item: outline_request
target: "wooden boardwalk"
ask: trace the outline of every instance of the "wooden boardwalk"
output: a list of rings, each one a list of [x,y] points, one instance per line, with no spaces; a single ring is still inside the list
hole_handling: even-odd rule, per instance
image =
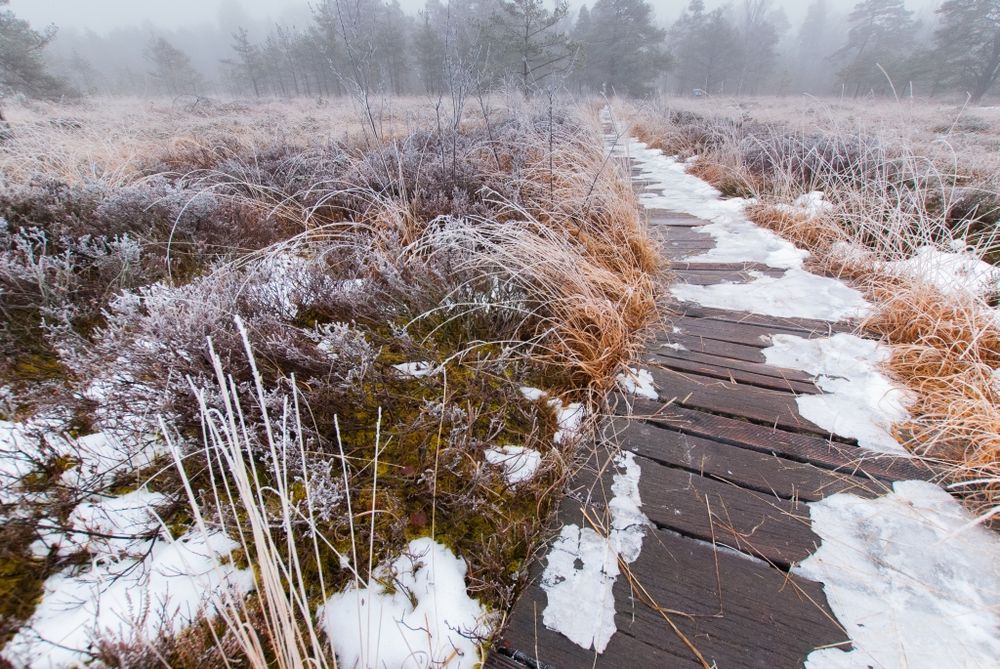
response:
[[[647,530],[638,560],[623,567],[614,589],[617,630],[602,655],[585,649],[541,624],[547,596],[537,583],[542,565],[510,614],[501,644],[484,665],[491,669],[604,667],[625,669],[686,667],[765,668],[801,667],[812,649],[833,645],[850,648],[844,632],[829,608],[821,585],[790,573],[790,567],[813,553],[819,540],[811,531],[806,503],[840,492],[876,497],[895,480],[931,477],[928,470],[908,459],[874,456],[851,442],[831,437],[797,413],[796,395],[820,392],[806,373],[766,365],[762,351],[769,335],[780,333],[819,338],[850,327],[821,321],[769,317],[682,304],[669,317],[671,327],[649,346],[640,367],[650,371],[658,388],[658,401],[621,396],[593,457],[560,510],[560,521],[586,526],[601,516],[610,493],[609,455],[616,447],[633,453],[642,470],[639,487],[643,509],[654,526]],[[706,221],[665,211],[650,210],[650,227],[671,260],[675,281],[702,284],[748,281],[750,270],[781,274],[779,270],[747,264],[696,264],[684,260],[714,246],[713,238],[697,229]]]

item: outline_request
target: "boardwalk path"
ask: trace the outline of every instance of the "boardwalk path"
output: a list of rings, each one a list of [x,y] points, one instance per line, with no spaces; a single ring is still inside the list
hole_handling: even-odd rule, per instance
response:
[[[510,616],[502,644],[507,654],[518,650],[525,663],[495,652],[485,666],[494,669],[548,665],[557,669],[595,666],[608,668],[735,667],[800,667],[812,649],[833,645],[849,648],[845,633],[829,609],[821,585],[790,573],[790,567],[815,551],[819,541],[810,528],[807,503],[844,490],[863,496],[878,496],[894,480],[928,478],[928,471],[906,459],[874,456],[848,441],[830,440],[823,430],[798,415],[796,395],[820,392],[806,373],[766,365],[762,351],[767,336],[782,333],[811,338],[851,329],[849,325],[710,309],[687,303],[675,305],[670,331],[649,344],[642,367],[653,373],[659,400],[621,398],[614,416],[608,418],[605,438],[559,513],[563,522],[593,527],[609,494],[608,454],[615,446],[634,454],[641,469],[639,488],[643,510],[651,522],[637,560],[624,568],[614,587],[616,632],[601,655],[583,648],[541,622],[548,597],[538,584],[541,566]],[[702,285],[747,281],[749,271],[774,272],[771,268],[749,264],[692,263],[685,260],[715,246],[714,238],[698,230],[706,221],[669,211],[648,209],[651,230],[671,262],[676,281]],[[583,608],[579,616],[599,615]]]

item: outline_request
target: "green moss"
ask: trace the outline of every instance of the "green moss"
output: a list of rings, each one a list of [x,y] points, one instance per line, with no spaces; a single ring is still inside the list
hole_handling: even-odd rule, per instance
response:
[[[35,536],[28,522],[7,520],[0,530],[0,647],[7,643],[21,625],[33,612],[43,593],[44,582],[50,571],[46,560],[33,557],[29,547]]]

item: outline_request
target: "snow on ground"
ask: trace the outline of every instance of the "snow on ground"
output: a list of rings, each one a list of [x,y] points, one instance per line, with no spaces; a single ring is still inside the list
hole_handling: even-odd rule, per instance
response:
[[[586,416],[586,407],[581,403],[565,403],[558,398],[550,398],[546,403],[549,408],[555,412],[557,423],[557,430],[552,440],[557,444],[564,444],[576,438],[579,434]],[[547,392],[536,388],[524,386],[520,388],[521,395],[530,401],[538,401],[548,396]]]
[[[618,558],[628,563],[635,561],[640,553],[645,529],[650,523],[642,511],[638,485],[641,472],[633,454],[625,453],[614,459],[617,470],[613,478],[611,499],[608,506],[611,514],[611,527],[607,538],[591,528],[570,524],[563,527],[547,556],[540,585],[548,597],[542,620],[546,627],[562,634],[581,647],[602,653],[616,630],[613,586],[620,573]]]
[[[909,259],[883,263],[882,267],[890,274],[906,278],[919,284],[930,285],[946,295],[955,296],[966,294],[981,296],[1000,290],[1000,269],[983,261],[960,246],[953,252],[945,252],[930,246],[923,246]]]
[[[498,448],[490,448],[485,451],[485,460],[492,465],[501,466],[504,470],[504,475],[508,483],[513,486],[533,478],[541,462],[542,456],[537,450],[521,446],[505,445]]]
[[[396,364],[392,366],[399,372],[401,376],[415,378],[422,378],[432,374],[437,370],[432,363],[424,361],[417,362],[412,362]]]
[[[829,201],[825,200],[825,194],[821,191],[812,191],[797,198],[792,205],[778,205],[777,209],[793,214],[802,214],[810,218],[814,218],[830,212],[834,209],[833,205]]]
[[[699,255],[686,258],[686,262],[719,263],[756,262],[787,271],[781,278],[752,273],[753,281],[743,284],[728,283],[706,286],[682,284],[672,287],[671,292],[676,298],[716,308],[748,311],[765,315],[810,318],[833,321],[866,316],[871,308],[859,292],[834,279],[810,274],[802,269],[804,259],[810,254],[772,232],[759,227],[747,219],[744,208],[751,202],[740,198],[723,199],[719,191],[700,178],[687,173],[685,163],[635,140],[630,140],[623,153],[632,157],[641,178],[654,182],[640,196],[640,203],[649,208],[658,208],[692,215],[712,222],[697,229],[712,236],[716,243],[715,247]],[[819,190],[799,197],[789,209],[817,216],[831,207]]]
[[[635,140],[630,140],[625,150],[632,158],[642,178],[654,182],[640,196],[640,201],[646,208],[658,208],[687,214],[710,221],[709,225],[699,227],[699,231],[716,238],[717,247],[703,254],[687,260],[691,262],[756,262],[783,269],[800,268],[808,253],[769,231],[755,225],[747,219],[744,210],[749,201],[739,198],[722,199],[720,192],[702,179],[687,173],[685,164]]]
[[[750,312],[779,317],[796,317],[832,321],[863,317],[869,313],[871,306],[858,291],[835,279],[815,275],[800,269],[789,269],[780,277],[767,276],[757,272],[750,272],[753,280],[748,283],[723,283],[705,286],[680,283],[671,287],[671,293],[680,300],[694,302],[708,307]]]
[[[893,424],[905,422],[910,418],[907,408],[911,399],[905,390],[893,384],[880,370],[891,354],[889,348],[877,342],[841,332],[829,338],[807,339],[791,335],[775,335],[771,337],[772,346],[763,350],[767,364],[804,371],[814,376],[817,386],[826,394],[797,396],[796,401],[801,416],[833,434],[858,440],[860,446],[869,450],[896,455],[909,454],[891,434]]]
[[[394,669],[421,669],[432,666],[446,666],[450,669],[471,669],[482,661],[478,639],[488,635],[491,628],[488,613],[478,602],[468,596],[465,583],[467,565],[446,547],[426,536],[410,542],[406,550],[393,562],[379,565],[368,586],[350,588],[333,596],[320,610],[319,615],[336,653],[339,665],[346,667],[390,667]]]
[[[163,501],[162,495],[141,489],[119,497],[81,504],[71,515],[73,531],[62,540],[61,551],[71,547],[84,547],[93,554],[90,563],[78,569],[72,567],[47,579],[42,597],[31,617],[4,648],[2,655],[16,667],[40,669],[77,666],[84,660],[96,637],[102,634],[114,639],[139,641],[153,639],[166,622],[176,631],[204,610],[211,613],[228,587],[243,594],[253,589],[253,574],[219,562],[219,557],[229,555],[238,545],[223,533],[204,535],[194,530],[175,540],[167,540],[161,532],[152,506]]]
[[[582,403],[564,403],[558,398],[549,399],[548,404],[556,413],[557,427],[553,440],[556,444],[562,444],[572,441],[579,436],[586,414],[586,409]]]
[[[78,489],[90,489],[101,483],[108,483],[113,475],[123,470],[133,470],[148,466],[157,455],[158,447],[155,439],[141,439],[135,453],[130,451],[110,432],[101,432],[73,439],[60,433],[62,421],[37,417],[24,422],[0,421],[0,503],[13,504],[25,494],[19,488],[19,482],[45,462],[64,457],[75,464],[62,475],[62,483]]]
[[[624,392],[655,401],[658,397],[651,374],[648,370],[642,369],[628,368],[627,373],[621,373],[616,378],[618,385]]]
[[[928,482],[907,481],[895,483],[892,493],[876,499],[864,499],[848,494],[836,494],[809,505],[813,530],[823,540],[817,552],[794,568],[796,574],[822,582],[830,607],[851,638],[854,650],[825,649],[812,652],[806,662],[807,669],[840,669],[870,667],[907,667],[911,669],[976,669],[995,665],[1000,653],[1000,539],[992,531],[970,524],[972,517],[948,493]]]

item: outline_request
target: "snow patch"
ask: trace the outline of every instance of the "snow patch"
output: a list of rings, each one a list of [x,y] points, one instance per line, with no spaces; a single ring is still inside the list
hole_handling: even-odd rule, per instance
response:
[[[658,400],[658,394],[655,388],[653,378],[648,370],[642,369],[628,368],[627,373],[621,373],[616,378],[618,385],[624,392],[655,401]]]
[[[79,573],[71,568],[47,579],[41,600],[30,618],[3,650],[3,657],[17,666],[46,669],[84,664],[96,638],[101,635],[126,641],[153,640],[166,623],[176,631],[203,612],[214,615],[216,604],[231,590],[243,595],[253,589],[253,573],[220,562],[219,557],[229,555],[238,544],[222,533],[203,534],[193,530],[176,540],[169,540],[154,531],[159,524],[150,506],[163,496],[139,489],[122,497],[80,505],[71,518],[76,532],[97,531],[115,536],[103,537],[70,534],[66,540],[87,547],[94,557]],[[154,539],[144,538],[153,530]]]
[[[849,652],[838,649],[820,649],[810,654],[805,664],[808,669],[836,669],[862,667],[907,667],[915,669],[994,667],[1000,654],[1000,617],[997,610],[1000,594],[1000,537],[980,526],[969,526],[973,518],[950,495],[931,483],[916,481],[895,482],[892,493],[876,499],[864,499],[841,492],[809,505],[813,531],[823,540],[817,552],[794,568],[796,574],[821,582],[831,608],[850,636],[854,649]]]
[[[548,405],[556,412],[557,428],[553,441],[557,444],[567,443],[579,437],[586,414],[586,409],[582,403],[563,403],[558,397],[548,400]]]
[[[792,205],[782,204],[777,205],[778,209],[787,213],[796,214],[802,214],[810,218],[815,218],[833,211],[834,207],[829,201],[825,200],[825,194],[821,191],[812,191],[798,197]]]
[[[520,446],[507,445],[497,448],[490,448],[485,451],[485,459],[490,464],[503,467],[506,480],[512,486],[533,478],[541,462],[542,457],[540,453],[533,449]]]
[[[424,361],[401,363],[392,366],[399,372],[401,376],[413,378],[422,378],[430,375],[436,372],[436,368],[432,363]]]
[[[699,231],[710,235],[717,240],[717,247],[688,261],[693,262],[757,262],[778,268],[801,268],[803,261],[809,254],[773,233],[755,225],[746,218],[745,208],[751,201],[738,198],[723,199],[720,192],[702,179],[687,173],[685,164],[635,140],[630,140],[625,150],[632,158],[641,178],[653,182],[640,197],[641,204],[648,208],[658,208],[687,214],[709,221],[709,225],[700,227]]]
[[[930,246],[919,247],[914,256],[908,259],[884,263],[882,267],[891,274],[919,283],[932,286],[945,295],[956,296],[967,294],[982,296],[1000,290],[1000,269],[985,262],[972,253],[964,249],[964,245],[959,243],[955,252],[945,252]]]
[[[544,391],[536,388],[524,386],[520,388],[521,395],[530,401],[537,401],[543,398],[548,394]]]
[[[545,403],[555,413],[557,422],[557,430],[552,440],[557,444],[568,443],[578,437],[586,416],[586,409],[582,403],[565,403],[558,398],[551,398]],[[533,387],[524,386],[520,388],[521,395],[530,401],[538,401],[549,396],[547,392]]]
[[[630,564],[639,557],[645,528],[651,524],[642,511],[638,485],[641,472],[632,453],[624,453],[614,459],[618,470],[613,477],[612,498],[609,504],[611,527],[608,536],[604,537],[593,529],[572,524],[564,526],[547,556],[541,582],[547,601],[543,614],[543,625],[562,634],[581,647],[602,653],[616,631],[613,586],[620,573],[619,558]]]
[[[471,669],[481,662],[479,640],[488,636],[491,628],[488,614],[478,602],[468,596],[465,583],[467,564],[448,549],[427,536],[410,542],[406,550],[393,562],[379,565],[368,586],[351,588],[333,596],[319,611],[320,618],[334,647],[340,667],[386,667],[394,669],[422,669],[433,666],[446,666],[450,669]],[[393,588],[387,589],[385,583],[391,583]]]
[[[796,317],[830,321],[838,321],[847,318],[862,318],[870,312],[871,306],[858,291],[835,279],[815,275],[800,269],[789,269],[780,277],[767,276],[757,272],[750,272],[753,280],[747,283],[724,283],[705,286],[686,284],[678,284],[671,287],[671,293],[680,300],[694,302],[708,307],[749,312],[780,317]]]
[[[815,376],[817,386],[827,394],[819,395],[800,395],[796,400],[801,416],[833,434],[856,439],[861,447],[873,451],[896,455],[909,455],[891,434],[893,424],[905,422],[910,418],[907,408],[912,400],[905,390],[895,385],[881,372],[881,368],[891,355],[890,349],[880,343],[841,332],[829,338],[811,339],[779,334],[771,337],[772,346],[763,350],[767,364],[806,372]]]

